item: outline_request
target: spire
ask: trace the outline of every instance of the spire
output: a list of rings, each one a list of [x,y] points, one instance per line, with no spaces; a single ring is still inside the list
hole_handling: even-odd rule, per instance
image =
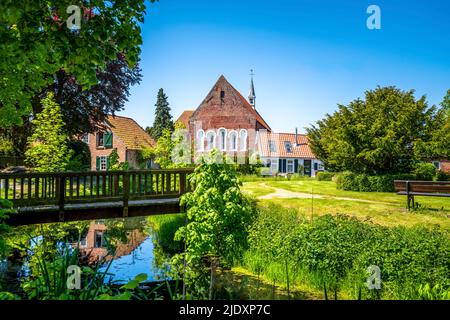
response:
[[[256,108],[256,104],[255,102],[256,98],[254,86],[253,77],[254,76],[253,69],[251,69],[251,80],[249,96],[248,95],[249,102],[252,106],[255,110]]]

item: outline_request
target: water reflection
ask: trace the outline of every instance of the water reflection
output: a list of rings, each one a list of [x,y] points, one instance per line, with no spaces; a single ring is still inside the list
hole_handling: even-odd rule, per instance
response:
[[[125,283],[142,273],[148,274],[148,281],[159,281],[167,278],[167,262],[171,253],[164,249],[174,247],[169,243],[162,243],[162,238],[173,239],[173,234],[161,236],[154,229],[161,230],[160,221],[166,222],[170,217],[159,218],[155,216],[133,218],[50,224],[44,225],[26,226],[13,229],[5,238],[10,251],[7,257],[0,261],[0,291],[5,290],[16,292],[20,290],[20,280],[38,272],[37,263],[39,258],[51,261],[63,252],[63,248],[79,248],[79,266],[99,267],[102,272],[108,267],[108,276],[105,281],[113,281],[117,283]],[[180,220],[178,215],[170,215],[176,220]]]

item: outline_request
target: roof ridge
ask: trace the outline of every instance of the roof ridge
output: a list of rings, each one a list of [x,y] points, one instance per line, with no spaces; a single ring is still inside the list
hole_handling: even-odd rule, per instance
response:
[[[259,113],[256,109],[253,108],[250,104],[235,87],[222,75],[219,79],[223,77],[223,78],[237,94],[238,96],[246,106],[249,109],[253,112],[257,114],[262,121],[264,123],[261,123],[262,125],[266,127],[271,131],[271,128]]]

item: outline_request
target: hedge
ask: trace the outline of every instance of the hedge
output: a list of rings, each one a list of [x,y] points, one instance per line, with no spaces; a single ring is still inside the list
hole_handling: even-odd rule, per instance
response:
[[[416,176],[413,174],[390,174],[373,176],[365,174],[357,174],[350,172],[344,172],[342,173],[336,174],[336,180],[337,188],[341,190],[351,191],[368,192],[395,192],[393,180],[416,180]]]
[[[332,180],[335,175],[335,173],[329,172],[320,172],[316,174],[316,177],[318,181],[332,181]]]

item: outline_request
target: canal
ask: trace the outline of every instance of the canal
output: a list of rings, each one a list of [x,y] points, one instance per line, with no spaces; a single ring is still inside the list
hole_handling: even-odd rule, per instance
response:
[[[60,255],[61,251],[79,249],[78,260],[81,267],[86,266],[94,269],[98,268],[99,272],[106,273],[105,282],[119,284],[127,283],[138,275],[143,273],[147,274],[147,282],[154,282],[163,281],[170,278],[169,271],[169,261],[172,254],[182,251],[182,244],[173,241],[174,233],[184,222],[184,215],[180,214],[119,219],[112,219],[27,226],[14,228],[4,237],[9,250],[8,256],[0,261],[0,291],[19,292],[22,281],[32,278],[39,270],[39,261],[44,259],[48,261],[55,257]]]

